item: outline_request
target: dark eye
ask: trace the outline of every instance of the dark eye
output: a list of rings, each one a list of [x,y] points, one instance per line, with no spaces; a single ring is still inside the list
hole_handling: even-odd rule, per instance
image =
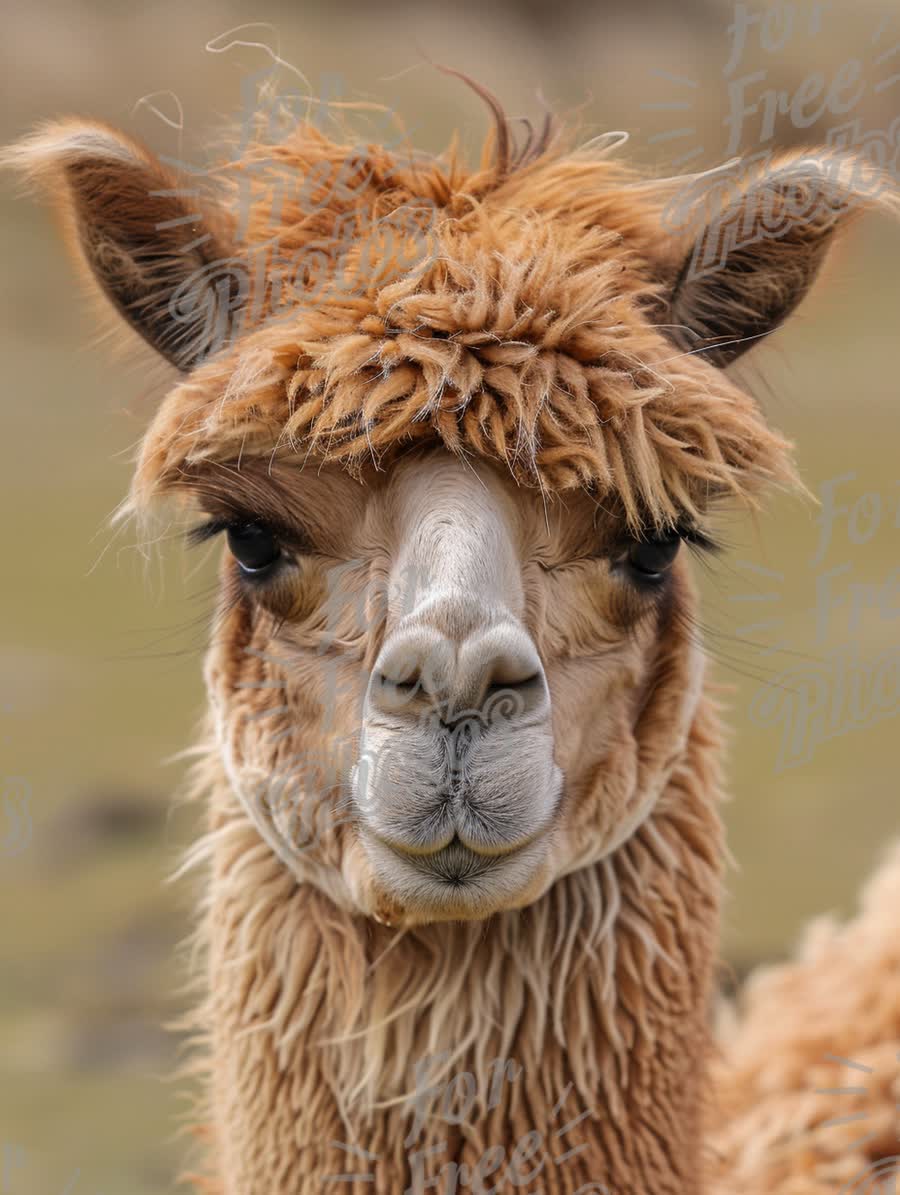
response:
[[[281,548],[273,533],[263,524],[256,521],[230,525],[227,529],[227,538],[229,547],[243,572],[256,576],[267,571],[281,558]]]
[[[682,537],[673,532],[658,537],[634,543],[627,552],[626,563],[628,569],[636,579],[642,581],[657,582],[661,580],[672,565],[678,553]]]

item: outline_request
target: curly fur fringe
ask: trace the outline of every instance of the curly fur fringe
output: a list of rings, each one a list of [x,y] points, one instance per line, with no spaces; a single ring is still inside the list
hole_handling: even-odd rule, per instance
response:
[[[632,528],[669,525],[696,515],[716,496],[730,496],[752,505],[764,483],[792,483],[789,447],[764,421],[755,403],[701,357],[678,349],[660,323],[663,279],[659,256],[673,252],[658,224],[666,183],[653,187],[618,164],[550,150],[505,178],[490,168],[467,174],[456,159],[411,162],[373,145],[358,159],[311,128],[299,128],[284,145],[266,148],[271,160],[259,177],[252,156],[236,165],[235,206],[245,175],[253,198],[243,251],[246,270],[257,259],[238,341],[196,370],[164,402],[143,447],[133,495],[135,506],[180,483],[183,473],[199,462],[266,453],[337,462],[358,473],[386,467],[403,448],[432,440],[457,453],[490,457],[506,465],[520,482],[551,492],[585,486],[618,502]],[[281,195],[273,231],[272,197],[279,168],[324,180],[303,203]],[[322,272],[283,277],[270,249],[274,231],[280,262],[318,253]],[[352,167],[338,188],[333,181],[349,157]]]

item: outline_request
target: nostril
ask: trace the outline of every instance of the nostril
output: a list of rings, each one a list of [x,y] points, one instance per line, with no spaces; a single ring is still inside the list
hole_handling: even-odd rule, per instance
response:
[[[419,678],[415,676],[409,676],[405,678],[388,676],[383,672],[378,672],[375,677],[377,684],[388,686],[402,690],[414,688],[419,682]]]
[[[422,680],[422,662],[414,653],[400,650],[390,653],[384,659],[377,662],[374,672],[374,678],[377,685],[399,690],[410,690],[418,686]]]
[[[487,663],[485,679],[487,690],[492,693],[508,689],[523,690],[543,684],[543,669],[535,652],[524,645],[514,644],[497,651]]]
[[[417,675],[410,675],[404,678],[396,676],[390,676],[383,672],[379,671],[373,675],[373,685],[376,691],[387,696],[393,695],[404,696],[413,695],[421,685],[421,678]]]
[[[500,728],[504,723],[514,722],[523,717],[536,717],[547,711],[549,695],[543,671],[529,671],[521,670],[517,678],[510,677],[502,681],[492,680],[485,689],[481,703],[482,717],[486,725]]]
[[[545,707],[548,694],[544,673],[536,653],[527,646],[516,644],[498,652],[485,670],[483,697],[483,707],[490,720],[505,719],[526,714],[535,714]]]
[[[393,709],[419,698],[446,694],[452,677],[455,654],[454,644],[429,627],[419,627],[410,632],[399,635],[386,645],[381,656],[376,662],[371,694],[375,701]]]
[[[404,717],[412,713],[419,701],[422,690],[421,678],[417,675],[409,675],[403,677],[376,669],[371,676],[368,698],[373,708],[388,716]]]
[[[516,690],[535,689],[543,686],[543,675],[539,672],[535,672],[518,680],[492,681],[488,686],[487,692],[490,697],[510,690]]]

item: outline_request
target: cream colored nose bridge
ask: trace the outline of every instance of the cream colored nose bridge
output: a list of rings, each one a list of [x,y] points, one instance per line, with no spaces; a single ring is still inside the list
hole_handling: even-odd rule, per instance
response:
[[[504,603],[486,601],[483,595],[457,588],[449,589],[437,589],[420,598],[414,609],[399,621],[392,633],[401,634],[417,628],[429,628],[456,642],[461,642],[479,630],[506,623],[517,625],[516,617]]]

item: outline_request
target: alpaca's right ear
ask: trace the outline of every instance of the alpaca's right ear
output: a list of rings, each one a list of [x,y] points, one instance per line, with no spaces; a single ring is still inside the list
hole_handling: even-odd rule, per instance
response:
[[[186,372],[226,340],[242,296],[237,294],[240,272],[235,268],[225,214],[201,202],[197,187],[167,170],[152,153],[117,131],[99,124],[66,121],[48,126],[5,151],[3,159],[37,183],[57,204],[79,258],[87,267],[91,278],[124,318],[162,356]]]

